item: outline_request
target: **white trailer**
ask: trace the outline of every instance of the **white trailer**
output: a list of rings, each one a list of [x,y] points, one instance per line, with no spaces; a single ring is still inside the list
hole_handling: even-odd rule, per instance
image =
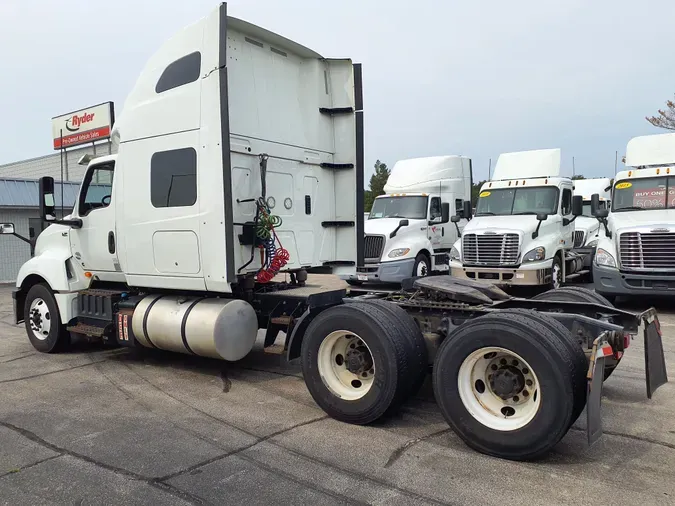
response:
[[[451,252],[451,274],[458,278],[492,282],[499,285],[548,285],[552,288],[559,288],[566,281],[584,274],[583,267],[583,256],[573,252],[574,221],[581,212],[581,197],[573,198],[573,181],[560,175],[560,149],[550,149],[500,154],[491,180],[483,185],[480,192],[475,216],[466,226]],[[459,221],[462,217],[457,215],[452,221]]]
[[[448,272],[448,254],[457,237],[456,228],[449,224],[451,211],[462,213],[462,201],[470,199],[472,182],[472,168],[470,159],[462,156],[438,156],[432,157],[402,160],[395,164],[384,189],[386,194],[376,198],[365,226],[364,253],[364,264],[358,266],[355,273],[345,277],[350,284],[373,283],[398,283],[412,276],[425,276],[435,272]]]
[[[476,450],[503,458],[530,459],[546,453],[560,440],[587,405],[589,442],[601,434],[600,397],[603,379],[643,322],[648,369],[647,395],[667,380],[655,310],[636,315],[614,309],[592,292],[559,290],[563,301],[513,299],[495,287],[441,276],[409,280],[400,292],[348,298],[346,289],[308,282],[305,267],[352,269],[361,258],[363,174],[360,68],[348,60],[330,60],[283,37],[227,15],[225,3],[207,17],[179,32],[152,57],[131,93],[114,132],[119,154],[91,160],[72,214],[61,221],[55,218],[53,178],[40,179],[40,216],[51,224],[37,239],[34,257],[23,265],[13,294],[15,322],[24,324],[29,341],[39,352],[52,353],[68,348],[72,337],[84,334],[118,346],[158,349],[235,361],[249,354],[262,328],[265,352],[279,352],[278,335],[289,360],[301,358],[304,381],[317,404],[336,420],[362,425],[392,414],[419,389],[433,363],[435,393],[443,416],[464,441]],[[1,224],[0,234],[14,235],[13,224]]]
[[[594,195],[594,213],[601,223],[605,233],[599,240],[593,265],[595,290],[609,299],[622,295],[675,295],[675,133],[637,137],[628,142],[626,153],[626,164],[629,168],[616,174],[613,188],[611,211],[601,205],[600,195]]]

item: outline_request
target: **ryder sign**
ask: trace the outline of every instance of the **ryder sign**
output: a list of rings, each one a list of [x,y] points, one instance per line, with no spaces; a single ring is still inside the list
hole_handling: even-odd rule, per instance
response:
[[[53,118],[52,122],[53,144],[55,150],[93,142],[109,138],[111,134],[112,127],[114,120],[114,110],[112,101],[101,104]]]

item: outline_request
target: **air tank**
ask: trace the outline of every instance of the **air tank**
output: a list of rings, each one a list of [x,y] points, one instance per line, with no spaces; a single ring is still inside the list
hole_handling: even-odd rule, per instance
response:
[[[132,328],[136,340],[145,347],[232,361],[240,360],[250,352],[256,340],[258,329],[257,314],[249,303],[236,299],[200,298],[194,297],[166,296],[154,294],[143,298],[133,311]]]

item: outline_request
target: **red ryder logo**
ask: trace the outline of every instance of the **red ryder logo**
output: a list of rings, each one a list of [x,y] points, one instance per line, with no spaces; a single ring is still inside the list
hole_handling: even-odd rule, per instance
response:
[[[81,125],[91,122],[94,119],[95,113],[86,113],[79,116],[74,114],[71,119],[66,120],[65,125],[67,130],[73,132],[79,131]]]
[[[59,149],[77,146],[110,138],[114,121],[114,108],[112,102],[107,102],[102,104],[71,112],[52,119],[53,147]]]

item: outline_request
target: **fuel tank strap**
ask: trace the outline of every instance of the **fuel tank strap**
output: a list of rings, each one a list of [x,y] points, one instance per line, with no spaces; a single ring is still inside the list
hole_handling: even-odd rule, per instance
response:
[[[184,346],[186,350],[190,353],[194,355],[195,354],[188,344],[186,333],[186,326],[187,320],[193,308],[200,302],[205,298],[198,298],[191,302],[189,306],[185,312],[182,319],[181,326],[181,338]]]
[[[151,308],[164,296],[160,295],[149,304],[145,312],[142,325],[143,335],[147,341],[153,348],[158,348],[151,340],[147,328],[147,323]]]

